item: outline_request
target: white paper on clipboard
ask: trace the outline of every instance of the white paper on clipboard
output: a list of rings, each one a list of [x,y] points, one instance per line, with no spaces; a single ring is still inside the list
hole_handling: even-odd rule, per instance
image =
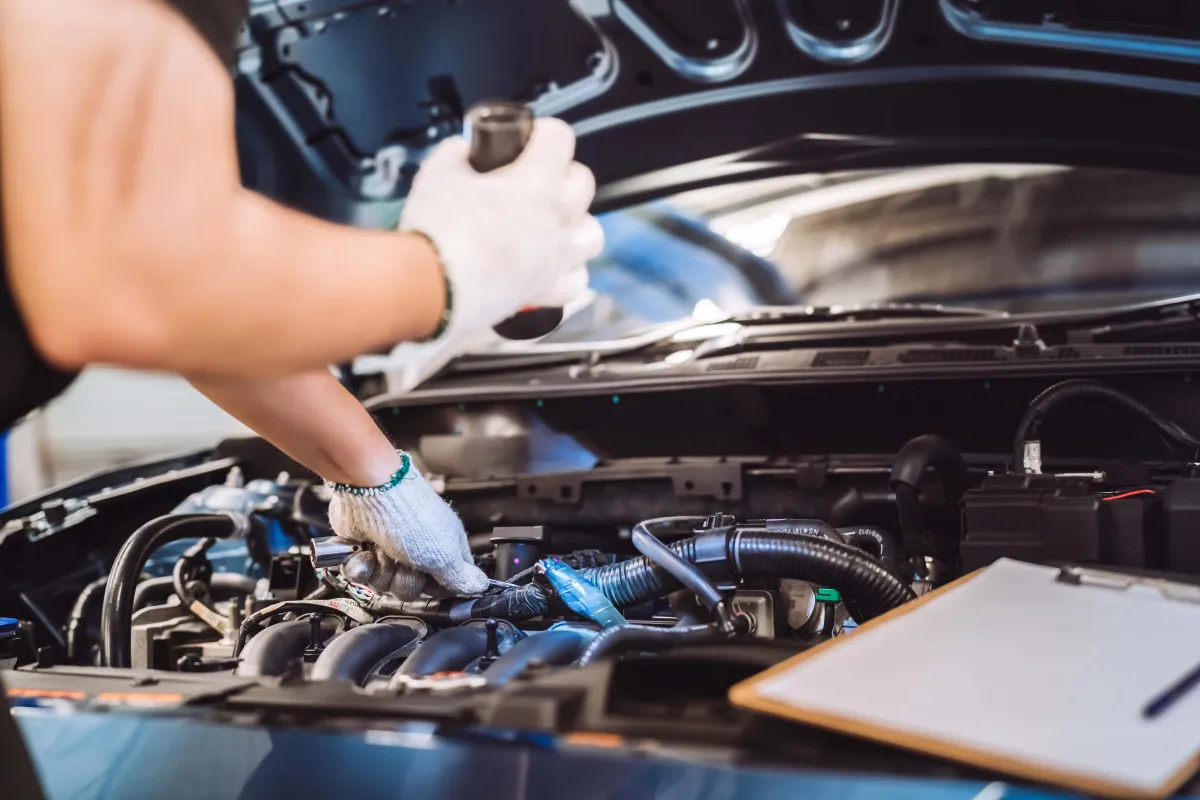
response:
[[[972,762],[1015,764],[1031,777],[1058,777],[1057,782],[1153,796],[1166,793],[1194,764],[1200,751],[1200,687],[1186,694],[1159,717],[1145,720],[1142,713],[1149,701],[1200,665],[1200,608],[1188,586],[1171,593],[1170,584],[1088,581],[1075,585],[1057,580],[1058,569],[1003,559],[912,611],[856,633],[751,682],[752,707],[800,719],[806,714],[828,727],[893,735],[900,746],[909,737],[924,744],[915,748]]]

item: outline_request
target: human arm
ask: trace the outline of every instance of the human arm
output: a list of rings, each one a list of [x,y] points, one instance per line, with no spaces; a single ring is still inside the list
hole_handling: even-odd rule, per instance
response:
[[[332,483],[360,487],[386,486],[404,465],[403,459],[367,411],[327,370],[320,369],[282,378],[235,380],[193,379],[192,384],[207,397],[297,461]],[[385,558],[361,552],[347,568],[358,581],[405,599],[414,599],[424,587],[426,574],[432,575],[438,583],[460,593],[473,593],[485,587],[488,579],[474,565],[461,521],[410,464],[403,480],[383,491],[357,495],[335,489],[329,516],[336,534],[345,538],[371,542]]]
[[[229,74],[182,18],[151,0],[4,0],[0,7],[0,171],[10,284],[36,347],[57,366],[75,368],[95,361],[221,378],[293,374],[401,341],[425,338],[437,327],[445,307],[445,274],[451,281],[464,325],[498,322],[595,250],[594,244],[564,251],[572,227],[584,222],[591,192],[567,191],[583,180],[562,131],[544,136],[536,130],[526,161],[485,176],[465,175],[452,158],[441,159],[458,204],[409,199],[423,236],[353,229],[320,221],[277,204],[240,186],[234,135],[232,86]],[[489,272],[512,289],[495,295],[475,279]],[[495,299],[482,315],[472,309],[472,292],[480,305]]]
[[[400,466],[400,459],[394,447],[365,408],[327,369],[316,369],[290,376],[261,379],[191,379],[193,386],[220,407],[292,458],[310,469],[324,480],[363,486],[384,484]]]

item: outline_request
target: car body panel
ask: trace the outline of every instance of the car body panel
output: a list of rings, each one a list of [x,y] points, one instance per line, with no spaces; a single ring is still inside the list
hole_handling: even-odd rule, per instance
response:
[[[1063,14],[1064,3],[1024,3],[1019,15],[1005,1],[983,5],[962,0],[867,0],[849,5],[791,0],[499,0],[487,3],[429,0],[256,0],[238,61],[239,135],[247,184],[325,217],[367,225],[393,224],[413,173],[430,146],[459,130],[464,107],[496,96],[526,100],[540,113],[558,115],[573,123],[580,138],[578,156],[599,178],[598,209],[613,208],[715,183],[807,171],[965,162],[1062,163],[1200,172],[1200,118],[1192,112],[1200,87],[1193,66],[1200,50],[1189,24],[1130,3],[1101,20]]]
[[[578,737],[575,741],[511,736],[507,743],[437,736],[427,725],[402,725],[361,733],[267,728],[131,714],[57,713],[49,710],[20,708],[14,713],[45,785],[48,799],[100,800],[169,796],[178,800],[214,800],[269,797],[322,798],[351,794],[364,797],[476,798],[547,800],[574,796],[698,800],[738,797],[820,800],[860,796],[891,800],[978,800],[1001,796],[1006,800],[1056,800],[1067,795],[976,781],[936,780],[815,771],[786,771],[715,763],[700,753],[653,753],[623,746],[612,747],[611,737]]]

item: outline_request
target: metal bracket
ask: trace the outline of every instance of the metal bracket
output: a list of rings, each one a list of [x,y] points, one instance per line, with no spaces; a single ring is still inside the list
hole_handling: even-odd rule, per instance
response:
[[[665,462],[638,464],[624,464],[612,468],[599,467],[592,470],[556,473],[543,476],[525,476],[517,479],[516,485],[519,496],[524,499],[549,501],[561,503],[575,503],[580,500],[584,483],[604,483],[625,480],[670,479],[675,495],[681,497],[709,497],[721,500],[741,500],[743,493],[742,465],[740,461],[711,460],[707,463]]]

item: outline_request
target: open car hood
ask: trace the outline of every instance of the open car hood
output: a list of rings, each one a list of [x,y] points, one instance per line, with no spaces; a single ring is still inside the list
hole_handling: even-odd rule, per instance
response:
[[[1186,3],[1065,0],[541,0],[254,0],[236,67],[240,151],[247,185],[326,218],[366,225],[391,225],[419,161],[430,146],[459,130],[464,107],[488,98],[524,98],[540,112],[572,121],[580,137],[578,155],[598,176],[600,210],[715,183],[791,173],[968,161],[1078,164],[1200,171],[1200,115],[1193,113],[1200,93],[1200,10]]]

